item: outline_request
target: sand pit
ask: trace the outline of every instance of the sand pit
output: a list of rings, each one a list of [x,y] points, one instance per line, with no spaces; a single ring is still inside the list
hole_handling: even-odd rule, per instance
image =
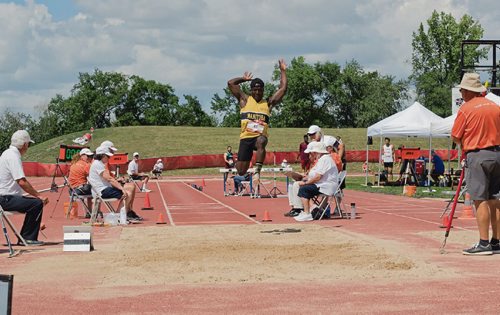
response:
[[[34,283],[38,282],[57,281],[58,285],[71,282],[78,276],[85,286],[78,292],[78,298],[102,298],[137,294],[150,291],[159,286],[166,288],[170,285],[204,285],[254,283],[279,283],[313,281],[323,282],[376,280],[381,281],[398,281],[402,279],[434,279],[452,276],[452,271],[443,272],[441,268],[425,261],[408,248],[397,243],[365,237],[315,225],[275,225],[253,226],[236,226],[135,227],[122,229],[120,240],[112,244],[96,245],[96,251],[89,253],[66,253],[58,252],[49,257],[40,257],[16,269],[17,281]],[[123,289],[128,286],[134,286],[134,293]],[[57,279],[53,278],[57,270]]]

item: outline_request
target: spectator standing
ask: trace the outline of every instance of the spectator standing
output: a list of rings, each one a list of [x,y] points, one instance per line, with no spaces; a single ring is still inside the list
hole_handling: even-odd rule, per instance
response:
[[[305,153],[304,151],[306,150],[309,143],[309,138],[307,134],[306,133],[303,137],[303,141],[299,146],[299,157],[301,165],[301,168],[304,173],[310,168],[310,163],[309,154]]]
[[[493,102],[480,95],[486,91],[485,87],[481,84],[479,74],[475,73],[465,73],[459,86],[462,97],[465,102],[460,107],[452,129],[451,135],[454,142],[461,145],[462,149],[466,152],[466,176],[467,190],[476,207],[476,217],[480,238],[479,242],[470,248],[462,250],[464,255],[488,255],[500,252],[499,240],[500,236],[500,202],[494,198],[500,192],[500,107]],[[491,222],[492,238],[489,240],[489,228]]]

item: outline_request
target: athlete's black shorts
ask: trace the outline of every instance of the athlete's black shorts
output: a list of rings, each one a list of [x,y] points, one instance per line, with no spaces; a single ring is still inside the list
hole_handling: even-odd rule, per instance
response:
[[[240,139],[239,149],[238,152],[238,161],[251,161],[253,155],[253,151],[258,149],[256,147],[256,141],[257,143],[258,135],[257,137],[251,138]]]

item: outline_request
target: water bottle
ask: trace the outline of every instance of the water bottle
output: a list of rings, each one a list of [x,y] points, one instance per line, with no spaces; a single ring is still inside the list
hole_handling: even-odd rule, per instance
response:
[[[120,210],[120,220],[119,220],[121,225],[125,225],[128,224],[127,221],[127,212],[125,208],[125,206],[123,206]]]
[[[350,219],[355,219],[356,217],[356,208],[355,203],[351,203],[351,206]]]

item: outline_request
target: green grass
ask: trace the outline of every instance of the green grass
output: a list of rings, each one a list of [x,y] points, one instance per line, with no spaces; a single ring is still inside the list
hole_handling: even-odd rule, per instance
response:
[[[136,126],[132,127],[126,127],[99,129],[94,131],[93,138],[89,144],[93,150],[104,140],[112,140],[119,151],[131,154],[136,151],[140,153],[142,158],[150,158],[174,156],[204,154],[222,154],[228,145],[233,146],[233,151],[237,151],[239,140],[239,128],[178,127],[166,126]],[[23,160],[50,163],[55,161],[61,144],[73,144],[72,140],[83,135],[87,131],[83,131],[55,138],[31,147]],[[269,141],[267,151],[296,151],[306,132],[307,128],[271,128]],[[341,136],[348,150],[366,150],[366,128],[346,128],[344,129],[324,129],[324,133],[328,135]],[[415,147],[428,148],[429,139],[421,138],[393,138],[392,142],[396,147],[402,144],[408,147]],[[448,148],[449,139],[437,139],[433,141],[433,147],[444,149]],[[370,146],[370,150],[377,150],[379,146],[378,139],[374,139],[374,145]]]

